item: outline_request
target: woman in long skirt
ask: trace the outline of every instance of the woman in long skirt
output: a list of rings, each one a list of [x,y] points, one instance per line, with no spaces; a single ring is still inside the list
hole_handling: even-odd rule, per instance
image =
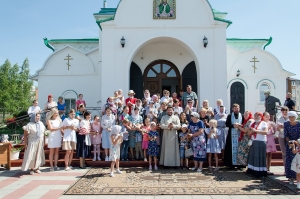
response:
[[[247,173],[251,174],[257,177],[266,177],[267,175],[266,158],[266,136],[268,132],[268,128],[267,124],[263,120],[263,115],[261,112],[257,112],[254,114],[254,118],[255,122],[250,126],[249,134],[250,134],[253,141],[251,146],[248,158],[248,166]]]
[[[91,128],[90,122],[91,116],[89,112],[84,112],[84,118],[80,123],[80,130],[77,137],[77,143],[76,156],[80,158],[80,168],[84,169],[86,165],[85,164],[85,158],[90,158],[91,156],[91,140],[90,136]]]
[[[30,168],[31,169],[30,173],[31,175],[35,173],[42,173],[39,169],[39,167],[45,164],[44,145],[44,133],[46,129],[44,125],[40,120],[40,115],[41,114],[37,113],[35,114],[31,114],[30,122],[25,126],[23,128],[24,132],[25,146],[25,151],[24,158],[22,164],[22,168],[21,166],[22,171],[26,171]]]
[[[294,182],[296,178],[296,172],[292,170],[291,169],[291,165],[293,158],[294,160],[295,155],[292,151],[292,147],[289,146],[289,141],[296,140],[300,139],[300,124],[297,120],[298,116],[296,112],[292,111],[291,110],[288,114],[289,121],[284,123],[284,135],[287,142],[286,143],[286,161],[285,168],[286,176],[289,180],[291,185],[295,183]]]
[[[251,138],[248,134],[249,129],[251,124],[254,122],[252,114],[250,111],[245,111],[244,116],[244,120],[243,124],[238,126],[239,129],[241,133],[240,132],[240,136],[238,140],[239,141],[238,146],[238,150],[237,161],[238,165],[247,166],[249,152],[250,148],[248,145],[248,143]]]

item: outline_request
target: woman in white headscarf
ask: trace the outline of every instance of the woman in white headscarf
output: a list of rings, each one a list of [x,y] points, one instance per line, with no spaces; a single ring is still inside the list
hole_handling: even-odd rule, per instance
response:
[[[39,169],[39,167],[45,164],[44,145],[44,133],[46,128],[42,122],[40,122],[40,114],[38,113],[36,114],[32,114],[30,120],[30,121],[27,125],[23,127],[24,132],[25,146],[25,152],[23,161],[21,169],[26,172],[29,168],[31,169],[30,173],[31,175],[35,173],[42,173]]]

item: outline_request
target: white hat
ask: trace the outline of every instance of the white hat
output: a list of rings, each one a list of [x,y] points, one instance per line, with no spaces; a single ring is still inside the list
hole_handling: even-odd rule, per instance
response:
[[[189,127],[185,124],[184,124],[180,127],[183,128],[187,128]]]
[[[117,90],[122,92],[122,89],[119,89]]]
[[[134,91],[133,90],[129,90],[128,95],[130,94],[134,94],[135,95]]]
[[[268,90],[263,93],[269,95],[271,94],[269,90]]]
[[[191,116],[195,117],[199,119],[199,114],[197,112],[193,112],[192,111]]]
[[[156,125],[156,123],[155,122],[151,122],[150,125]]]
[[[298,118],[298,114],[294,111],[289,111],[288,113],[288,117],[295,117],[297,119]]]
[[[120,134],[121,130],[122,127],[118,125],[114,125],[112,128],[111,134]]]

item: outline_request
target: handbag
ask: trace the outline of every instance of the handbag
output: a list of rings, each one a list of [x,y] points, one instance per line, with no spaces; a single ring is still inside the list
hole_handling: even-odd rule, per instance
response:
[[[193,155],[194,155],[192,148],[188,148],[190,149],[186,149],[185,152],[185,157],[189,157]]]

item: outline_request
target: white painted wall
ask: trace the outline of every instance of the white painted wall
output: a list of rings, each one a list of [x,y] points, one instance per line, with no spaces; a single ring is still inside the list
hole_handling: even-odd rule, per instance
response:
[[[98,73],[99,65],[98,50],[95,50],[87,54],[81,52],[75,48],[68,46],[56,52],[51,54],[44,64],[43,68],[38,72],[39,99],[39,104],[42,108],[47,101],[47,97],[50,93],[54,96],[54,100],[57,101],[58,96],[60,96],[67,90],[73,90],[78,94],[82,93],[89,107],[94,107],[99,105],[98,101],[100,100],[99,83],[99,71]],[[70,61],[71,66],[69,71],[64,58],[69,54],[74,59]],[[66,96],[62,96],[68,98],[76,96],[72,92],[68,92]]]
[[[226,63],[226,30],[227,24],[213,20],[213,15],[211,9],[206,0],[190,0],[188,4],[183,0],[177,0],[177,12],[176,20],[153,20],[152,9],[153,1],[128,0],[120,2],[114,21],[109,21],[101,24],[102,28],[102,42],[99,47],[103,50],[102,57],[101,80],[101,98],[104,102],[112,91],[120,88],[127,93],[129,89],[129,74],[131,61],[135,61],[143,69],[151,62],[159,58],[168,60],[177,65],[180,71],[191,61],[195,60],[198,77],[198,96],[201,102],[206,99],[211,101],[215,101],[221,96],[227,104],[227,94],[226,89],[227,79],[226,75],[227,70]],[[207,48],[203,48],[203,39],[205,35],[208,39],[209,43]],[[125,48],[121,48],[120,41],[123,35],[126,40]],[[144,52],[145,60],[140,60],[141,52]],[[132,13],[132,7],[140,7]],[[114,78],[112,82],[110,74],[114,74]],[[154,50],[156,45],[162,48]],[[182,58],[179,56],[182,51]]]
[[[291,75],[291,74],[283,70],[281,65],[277,58],[269,52],[256,48],[243,52],[236,51],[229,47],[227,48],[230,56],[229,55],[228,61],[231,63],[228,63],[229,72],[228,77],[228,101],[230,104],[230,87],[233,83],[237,81],[242,83],[245,87],[245,110],[256,111],[265,111],[264,103],[260,101],[260,85],[264,83],[268,84],[272,95],[280,99],[281,103],[283,104],[285,99],[286,87],[286,78]],[[255,64],[257,68],[256,73],[254,73],[253,63],[249,61],[255,56],[259,62]],[[236,77],[236,70],[240,70],[241,74],[239,77]]]

